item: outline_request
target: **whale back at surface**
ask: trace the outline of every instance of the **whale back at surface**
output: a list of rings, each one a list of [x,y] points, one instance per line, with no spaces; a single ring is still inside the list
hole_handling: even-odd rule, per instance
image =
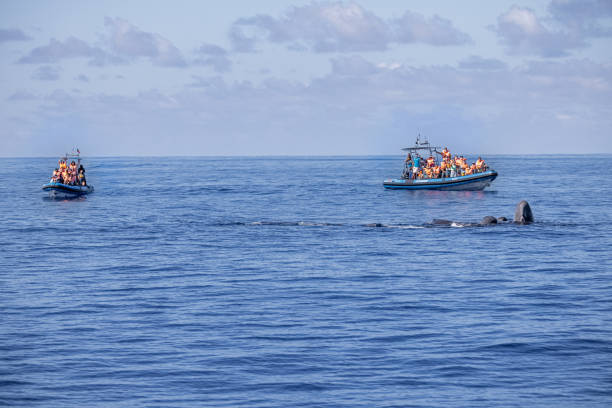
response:
[[[498,223],[498,219],[492,216],[486,216],[481,220],[480,225],[493,225]]]

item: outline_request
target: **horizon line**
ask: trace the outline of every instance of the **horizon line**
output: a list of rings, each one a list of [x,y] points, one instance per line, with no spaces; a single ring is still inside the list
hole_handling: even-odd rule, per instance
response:
[[[339,157],[380,157],[401,156],[406,154],[400,153],[395,154],[307,154],[303,155],[291,154],[270,154],[248,155],[183,155],[179,154],[159,155],[155,154],[149,155],[103,155],[81,156],[81,158],[175,158],[293,158],[313,158],[320,157],[324,158]],[[461,154],[464,156],[552,156],[601,156],[612,155],[612,152],[599,152],[597,153],[501,153],[469,153]],[[41,159],[61,157],[61,154],[56,156],[0,156],[0,159]]]

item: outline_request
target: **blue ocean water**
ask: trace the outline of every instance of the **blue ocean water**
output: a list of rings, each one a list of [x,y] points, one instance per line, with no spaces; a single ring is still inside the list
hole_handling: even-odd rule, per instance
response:
[[[609,177],[612,155],[594,156],[493,156],[486,159],[501,175],[485,192],[384,191],[381,180],[399,175],[403,157],[255,158],[92,158],[85,161],[88,179],[97,192],[78,200],[49,200],[40,189],[57,162],[54,158],[0,159],[4,175],[0,188],[0,312],[0,406],[85,407],[612,407],[612,184]],[[515,205],[524,198],[531,203],[535,224],[460,228],[427,225],[434,218],[477,222],[485,215],[512,217]]]

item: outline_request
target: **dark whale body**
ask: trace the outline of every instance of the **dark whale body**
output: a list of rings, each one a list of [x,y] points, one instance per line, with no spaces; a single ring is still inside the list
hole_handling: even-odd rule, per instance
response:
[[[514,218],[514,222],[518,224],[524,224],[522,225],[533,223],[534,219],[533,214],[529,205],[527,201],[523,200],[517,204],[515,211]]]
[[[480,225],[493,225],[498,223],[498,219],[492,216],[486,216],[481,220]]]
[[[484,216],[479,223],[467,223],[459,222],[443,219],[433,219],[431,223],[432,225],[441,226],[457,226],[461,227],[472,226],[485,226],[494,225],[507,222],[509,220],[505,217]],[[514,217],[514,223],[523,225],[533,223],[534,219],[531,209],[527,201],[523,200],[517,204]]]

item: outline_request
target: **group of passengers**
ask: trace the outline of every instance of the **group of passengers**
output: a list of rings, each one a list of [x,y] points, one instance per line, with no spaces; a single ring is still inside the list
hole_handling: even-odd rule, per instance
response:
[[[477,161],[468,166],[466,157],[458,156],[451,157],[450,151],[445,147],[441,153],[442,159],[438,164],[432,155],[425,160],[417,154],[414,157],[409,153],[405,160],[405,167],[403,177],[409,179],[429,179],[453,177],[476,174],[487,170],[487,165],[481,157],[478,157]]]
[[[81,164],[77,170],[77,165],[74,160],[68,166],[66,160],[60,159],[58,163],[58,168],[55,169],[51,178],[51,182],[62,183],[62,184],[86,186],[85,169]]]

